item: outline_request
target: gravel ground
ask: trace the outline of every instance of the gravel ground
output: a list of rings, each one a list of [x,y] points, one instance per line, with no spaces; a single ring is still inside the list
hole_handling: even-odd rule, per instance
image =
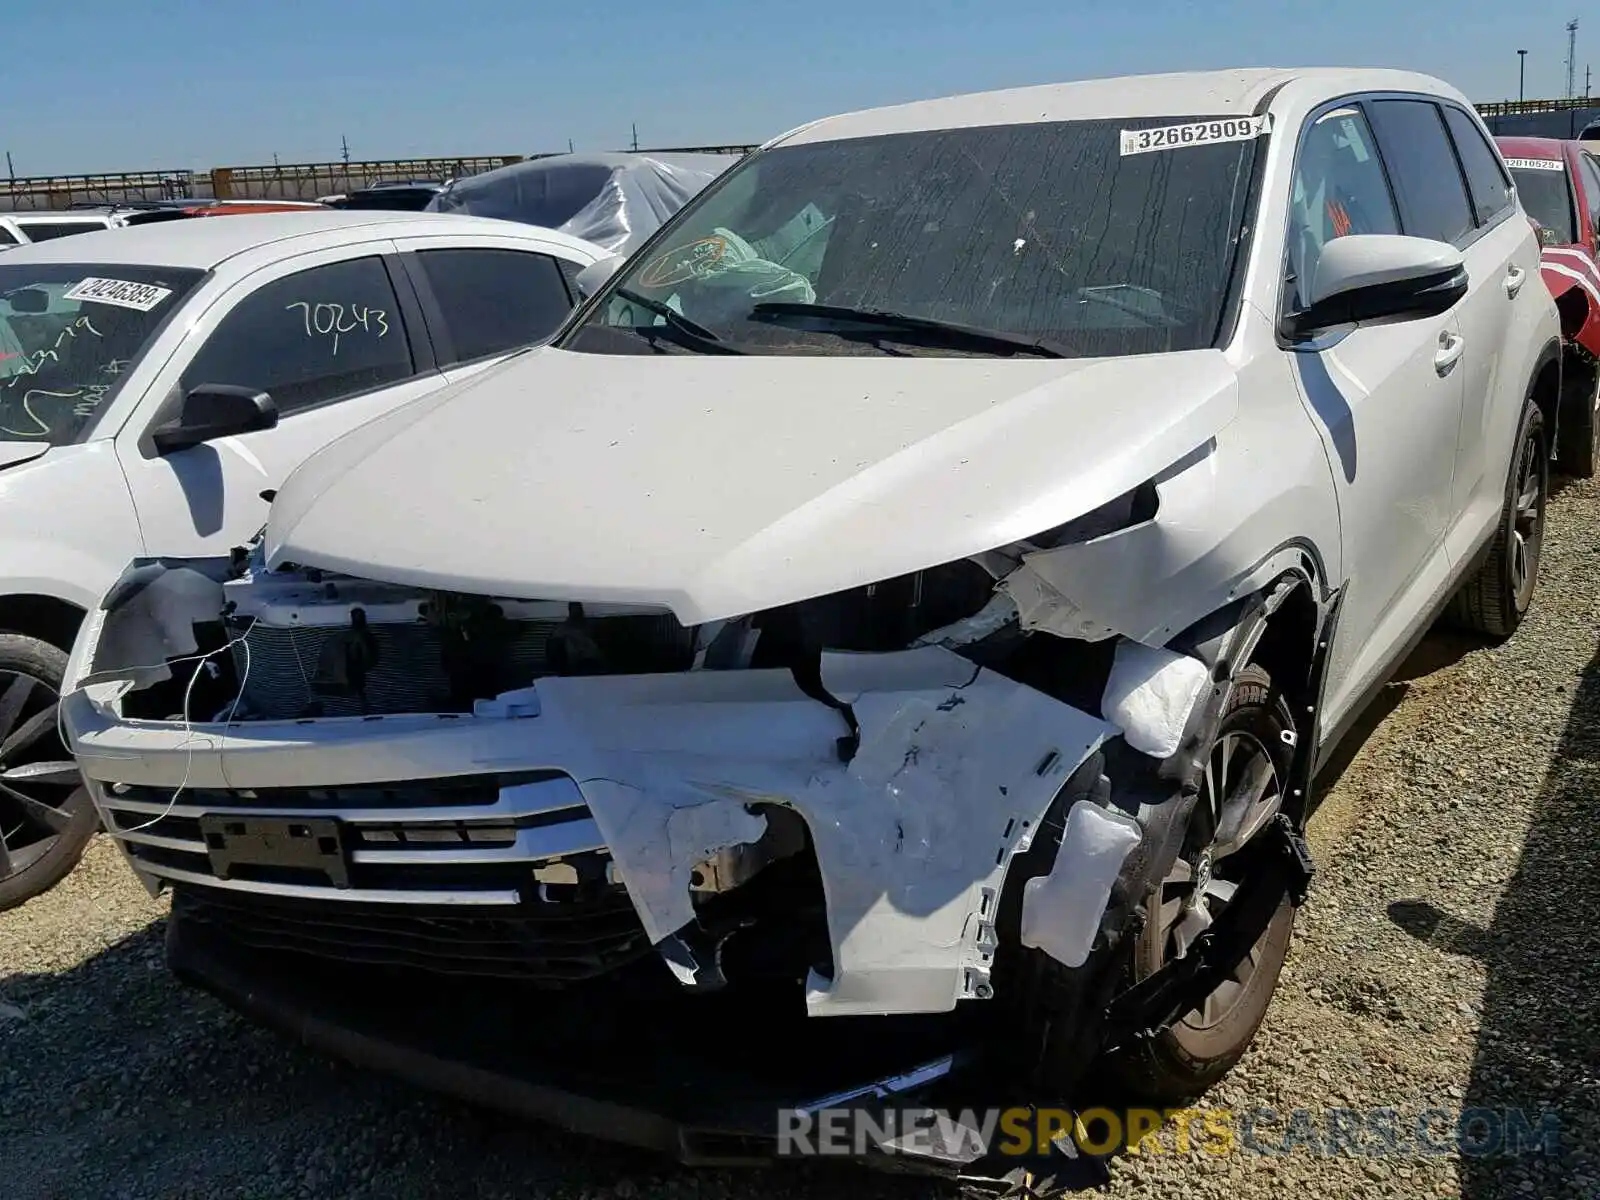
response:
[[[1438,635],[1428,640],[1374,707],[1364,741],[1332,780],[1310,831],[1320,870],[1265,1030],[1240,1066],[1205,1102],[1233,1110],[1238,1153],[1178,1152],[1173,1126],[1161,1135],[1163,1149],[1115,1161],[1110,1192],[1118,1197],[1275,1197],[1301,1191],[1321,1196],[1600,1197],[1600,789],[1600,734],[1591,730],[1600,709],[1600,524],[1593,519],[1600,486],[1571,485],[1553,502],[1536,612],[1513,640],[1497,650]],[[483,1114],[298,1051],[173,983],[160,962],[165,904],[148,900],[103,838],[58,890],[0,918],[0,1175],[6,1200],[107,1197],[599,1197],[784,1195],[953,1196],[953,1188],[924,1181],[805,1168],[742,1173],[682,1171],[648,1157]],[[1557,1116],[1560,1148],[1541,1156],[1418,1154],[1412,1129],[1431,1108]],[[1400,1150],[1384,1156],[1317,1153],[1305,1143],[1280,1156],[1248,1150],[1240,1116],[1269,1107],[1281,1123],[1261,1123],[1255,1143],[1281,1146],[1291,1110],[1310,1109],[1312,1124],[1288,1128],[1326,1140],[1329,1108],[1395,1110]],[[1498,1120],[1468,1130],[1491,1151]]]

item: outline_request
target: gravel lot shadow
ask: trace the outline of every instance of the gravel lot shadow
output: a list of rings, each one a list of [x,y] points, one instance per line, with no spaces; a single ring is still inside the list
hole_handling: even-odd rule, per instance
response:
[[[163,918],[67,971],[0,976],[0,1194],[7,1200],[78,1200],[90,1197],[340,1197],[473,1198],[567,1196],[589,1200],[654,1196],[701,1200],[753,1193],[794,1197],[873,1196],[894,1200],[952,1193],[935,1182],[798,1164],[771,1171],[689,1171],[662,1159],[483,1112],[301,1050],[275,1034],[255,1028],[209,998],[178,984],[164,966]]]
[[[1373,734],[1406,698],[1413,684],[1456,664],[1472,652],[1484,648],[1485,642],[1481,637],[1451,629],[1441,623],[1430,630],[1361,713],[1350,730],[1318,773],[1313,800],[1314,809],[1338,784]]]
[[[1414,936],[1450,953],[1482,961],[1487,977],[1470,1080],[1460,1106],[1466,1114],[1482,1109],[1485,1118],[1465,1124],[1459,1167],[1463,1200],[1558,1196],[1600,1197],[1600,948],[1600,656],[1595,655],[1579,680],[1555,759],[1542,784],[1518,864],[1486,929],[1416,900],[1391,903],[1389,919]],[[1559,1160],[1538,1154],[1547,1114],[1559,1123]],[[1562,964],[1572,985],[1553,992],[1549,984],[1551,962]]]

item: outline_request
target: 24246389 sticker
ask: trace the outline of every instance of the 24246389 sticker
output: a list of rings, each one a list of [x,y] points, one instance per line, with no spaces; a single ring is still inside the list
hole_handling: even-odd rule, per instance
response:
[[[1270,113],[1256,116],[1212,119],[1157,128],[1137,130],[1123,130],[1120,134],[1120,154],[1124,156],[1207,144],[1247,141],[1270,131]]]
[[[62,295],[64,299],[105,304],[148,312],[173,293],[171,289],[149,284],[105,278],[90,277],[81,280]]]

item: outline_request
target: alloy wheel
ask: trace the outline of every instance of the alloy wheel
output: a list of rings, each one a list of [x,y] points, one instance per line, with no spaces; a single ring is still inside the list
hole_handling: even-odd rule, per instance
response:
[[[1253,733],[1235,729],[1220,736],[1208,757],[1198,802],[1217,814],[1216,837],[1194,865],[1180,857],[1163,883],[1157,919],[1165,962],[1183,956],[1230,902],[1241,880],[1235,856],[1269,825],[1284,803],[1282,784],[1274,757]],[[1195,1030],[1209,1029],[1227,1018],[1242,997],[1263,956],[1260,941],[1229,977],[1221,982],[1199,1007],[1186,1014],[1181,1023]]]
[[[1517,476],[1517,497],[1510,540],[1510,565],[1512,588],[1518,610],[1523,612],[1531,600],[1541,551],[1544,521],[1544,495],[1545,471],[1542,459],[1543,448],[1539,437],[1527,437],[1521,447]]]
[[[72,824],[74,818],[65,806],[81,786],[80,772],[65,750],[57,726],[59,695],[51,684],[25,673],[0,670],[0,883],[19,874],[45,856]]]

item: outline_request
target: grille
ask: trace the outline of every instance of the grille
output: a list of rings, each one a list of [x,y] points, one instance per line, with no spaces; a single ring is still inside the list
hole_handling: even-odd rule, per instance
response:
[[[172,789],[93,783],[108,831],[143,870],[172,881],[199,884],[213,880],[218,888],[299,895],[346,904],[381,902],[397,905],[458,904],[485,909],[517,905],[532,895],[547,900],[544,886],[570,877],[568,869],[543,870],[551,860],[594,867],[580,882],[612,880],[604,839],[571,778],[558,772],[535,771],[375,784],[243,789],[193,788],[174,796]],[[335,821],[342,852],[308,858],[286,845],[277,851],[244,838],[245,855],[236,855],[214,819],[226,817],[247,825]]]
[[[631,903],[620,889],[594,899],[556,904],[528,903],[517,908],[470,916],[410,908],[402,912],[328,902],[234,895],[181,884],[173,889],[173,916],[197,922],[246,947],[316,958],[411,969],[444,975],[509,979],[556,984],[572,983],[606,974],[648,954],[650,945]]]
[[[325,809],[364,809],[425,808],[495,804],[502,788],[563,777],[548,771],[447,777],[422,780],[343,785],[233,789],[185,786],[180,795],[182,805],[210,810],[240,808],[267,810],[315,811]],[[164,806],[173,798],[174,788],[120,784],[111,786],[108,794],[112,803],[127,801]]]
[[[334,640],[345,637],[348,627],[307,626],[295,628],[257,624],[231,651],[236,669],[245,680],[240,702],[242,714],[260,719],[287,719],[459,711],[443,661],[443,639],[435,625],[420,623],[369,625],[377,656],[364,681],[364,700],[345,686],[327,681],[323,659],[338,660],[341,650]],[[592,621],[587,626],[603,656],[605,673],[638,673],[687,669],[692,659],[692,633],[669,615],[609,617]],[[562,627],[557,621],[518,621],[511,626],[505,643],[483,669],[479,700],[524,686],[553,670],[548,651],[551,637]]]
[[[359,697],[316,685],[319,667],[332,639],[345,633],[341,627],[292,628],[258,625],[251,629],[244,644],[235,644],[232,650],[236,668],[243,677],[248,667],[241,703],[244,712],[263,719],[289,719],[317,715],[330,717],[452,710],[450,682],[442,666],[440,633],[433,627],[420,623],[413,625],[375,625],[370,628],[378,651],[376,662],[365,681],[366,705]],[[507,649],[506,676],[510,681],[504,690],[527,684],[540,673],[546,662],[546,646],[555,622],[520,624]]]

